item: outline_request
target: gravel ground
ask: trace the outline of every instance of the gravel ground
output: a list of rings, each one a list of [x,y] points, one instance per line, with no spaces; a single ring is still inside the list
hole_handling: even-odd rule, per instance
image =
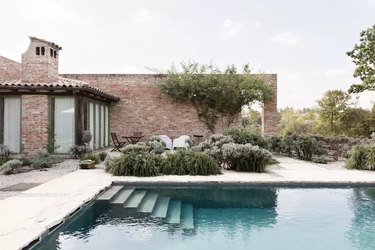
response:
[[[33,170],[29,172],[11,175],[4,175],[0,174],[0,189],[21,183],[37,183],[41,184],[49,181],[59,177],[77,170],[78,166],[78,160],[73,160],[69,159],[59,164],[54,167],[46,170],[48,171]],[[0,191],[0,200],[4,199],[8,197],[15,196],[23,191]]]

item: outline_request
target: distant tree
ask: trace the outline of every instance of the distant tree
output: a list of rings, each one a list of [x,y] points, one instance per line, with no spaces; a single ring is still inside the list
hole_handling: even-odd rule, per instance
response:
[[[375,90],[375,24],[372,27],[365,30],[360,33],[360,43],[355,45],[353,49],[346,54],[351,57],[356,66],[353,76],[361,78],[362,84],[352,84],[349,90],[349,93],[355,93],[362,92],[366,90]]]
[[[300,135],[305,134],[316,134],[316,122],[318,117],[317,113],[315,109],[306,109],[300,110],[291,108],[281,109],[280,112],[279,135],[283,136],[289,133],[300,134]]]
[[[329,130],[327,134],[333,135],[337,135],[339,131],[339,126],[340,120],[345,110],[349,107],[350,95],[344,91],[338,90],[331,90],[326,92],[322,98],[318,102],[318,112],[322,123],[328,125]]]
[[[352,137],[360,137],[362,136],[369,137],[375,128],[375,126],[372,124],[375,119],[371,119],[371,111],[360,108],[354,108],[348,107],[350,108],[345,109],[340,118],[340,125],[339,129],[341,134]]]

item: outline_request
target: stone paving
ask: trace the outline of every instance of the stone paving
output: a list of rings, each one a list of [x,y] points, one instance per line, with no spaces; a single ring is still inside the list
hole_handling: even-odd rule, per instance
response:
[[[190,184],[197,185],[201,183],[212,184],[226,184],[277,185],[351,185],[375,185],[375,171],[345,170],[342,164],[326,165],[316,164],[278,156],[280,163],[269,167],[268,172],[264,173],[241,173],[230,171],[224,171],[222,175],[210,176],[174,176],[142,177],[115,177],[105,173],[103,169],[87,170],[79,170],[20,193],[18,196],[10,197],[0,201],[0,250],[6,250],[21,249],[40,237],[47,235],[49,229],[70,218],[72,214],[97,196],[100,192],[108,187],[113,183],[130,183],[140,185],[150,183],[168,184],[177,183],[186,185]]]

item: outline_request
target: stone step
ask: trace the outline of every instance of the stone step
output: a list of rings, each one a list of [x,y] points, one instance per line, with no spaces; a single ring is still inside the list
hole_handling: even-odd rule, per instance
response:
[[[139,212],[146,213],[152,213],[154,207],[158,198],[158,193],[147,193],[146,195],[139,206],[138,207],[137,211]]]
[[[127,189],[123,189],[119,192],[117,194],[110,202],[112,204],[124,204],[127,199],[131,196],[135,189],[133,188],[125,188]]]
[[[122,186],[111,186],[111,187],[98,197],[97,196],[96,200],[103,201],[109,201],[124,187]]]
[[[181,228],[184,229],[194,229],[194,222],[193,205],[191,204],[183,204],[181,210]]]
[[[159,197],[157,200],[157,201],[152,212],[152,217],[162,218],[166,218],[169,205],[170,201],[170,198],[168,197]]]
[[[172,200],[170,203],[168,210],[166,221],[167,223],[174,224],[179,224],[181,220],[181,201],[177,200]]]
[[[124,204],[124,207],[127,208],[137,208],[145,196],[147,192],[148,191],[142,190],[135,190],[129,198],[128,198]]]

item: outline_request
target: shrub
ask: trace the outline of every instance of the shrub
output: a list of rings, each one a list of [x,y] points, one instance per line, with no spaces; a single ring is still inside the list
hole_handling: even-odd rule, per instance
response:
[[[1,172],[6,175],[12,174],[16,174],[22,172],[21,170],[22,166],[22,162],[19,160],[13,159],[8,161],[1,166]]]
[[[110,161],[106,169],[107,172],[111,173],[116,176],[157,176],[160,172],[160,168],[162,164],[163,160],[161,156],[155,154],[143,152],[139,153],[132,152],[128,152],[121,156]]]
[[[209,155],[215,159],[216,159],[219,164],[223,163],[223,158],[221,149],[223,145],[234,142],[233,138],[231,136],[227,136],[220,134],[213,134],[206,140],[201,143],[197,146],[193,147],[193,150],[196,151],[203,152]]]
[[[24,155],[23,154],[20,154],[16,155],[12,158],[15,159],[20,160],[22,162],[23,166],[30,165],[31,165],[31,160]]]
[[[102,163],[107,157],[108,155],[108,153],[103,151],[103,152],[98,153],[99,158]]]
[[[83,131],[81,139],[81,143],[84,144],[89,144],[92,139],[92,135],[91,132],[86,130],[87,131]]]
[[[244,128],[231,128],[233,129],[228,129],[224,132],[224,136],[225,135],[231,136],[234,140],[235,143],[240,144],[246,144],[251,143],[249,144],[260,146],[258,147],[269,149],[269,144],[268,142],[262,135],[254,133]]]
[[[260,148],[259,146],[254,146],[250,144],[239,144],[231,143],[223,145],[222,149],[222,153],[224,158],[225,164],[231,169],[236,171],[255,172],[264,172],[266,166],[270,163],[272,158],[272,154],[268,150]]]
[[[269,141],[269,147],[272,152],[281,153],[282,151],[283,146],[282,144],[282,140],[281,138],[276,136],[273,136],[268,139]]]
[[[136,153],[134,154],[141,153],[146,153],[151,151],[151,148],[145,144],[143,143],[139,143],[135,144],[130,144],[126,146],[122,149],[122,153],[125,154]]]
[[[31,160],[31,166],[35,169],[41,169],[50,168],[59,163],[63,161],[63,158],[59,158],[53,157],[47,153],[39,153],[38,157],[34,159]]]
[[[323,156],[320,156],[312,158],[312,162],[322,164],[327,164],[328,161],[326,157]]]
[[[322,144],[314,138],[309,136],[298,136],[296,140],[294,146],[294,150],[298,158],[304,160],[311,161],[313,156],[321,154],[320,150],[323,148]]]
[[[368,165],[368,153],[370,150],[371,149],[367,146],[362,145],[358,145],[354,147],[353,147],[351,151],[350,152],[350,156],[348,160],[346,162],[346,167],[350,169],[367,169]]]
[[[10,160],[10,153],[11,153],[8,147],[5,145],[0,144],[0,159],[7,161]]]
[[[95,162],[95,164],[99,164],[101,161],[100,156],[99,158],[99,154],[89,153],[87,154],[83,157],[83,160],[91,160]]]
[[[367,154],[367,158],[366,156],[367,161],[367,165],[368,165],[370,169],[375,170],[375,146],[371,147],[369,147]]]
[[[162,154],[165,150],[166,145],[164,141],[161,140],[159,136],[151,136],[146,145],[150,147],[150,151],[157,154]]]
[[[214,175],[220,173],[220,168],[217,162],[212,157],[207,154],[202,152],[198,152],[190,150],[182,150],[184,149],[173,152],[169,152],[166,156],[164,163],[161,169],[161,173],[168,175]]]
[[[70,153],[73,158],[82,160],[86,154],[87,154],[93,151],[92,150],[87,143],[82,145],[75,145],[71,147]]]

